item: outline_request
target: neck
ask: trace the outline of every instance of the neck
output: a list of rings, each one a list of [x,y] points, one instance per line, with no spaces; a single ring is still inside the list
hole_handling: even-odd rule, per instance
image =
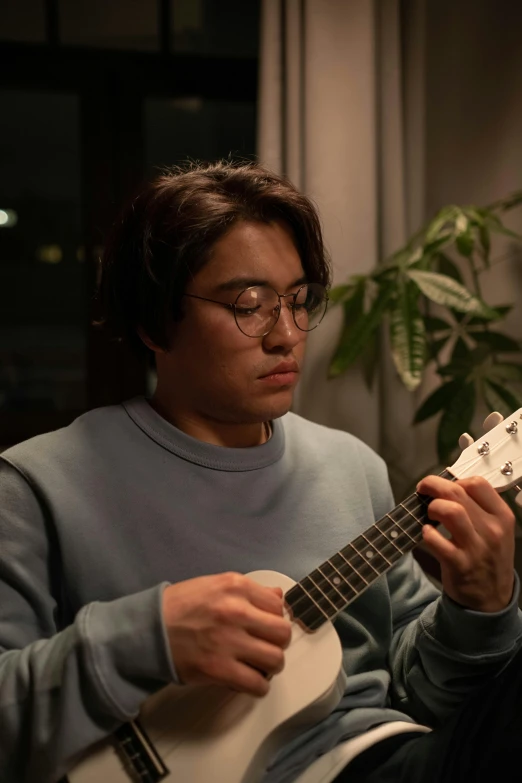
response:
[[[375,581],[389,570],[393,565],[422,541],[422,530],[425,523],[436,524],[428,520],[427,513],[430,497],[414,493],[338,552],[315,569],[286,593],[285,599],[294,619],[311,632],[328,620],[332,620]],[[441,476],[448,479],[455,478],[447,471],[443,471]]]
[[[156,392],[149,402],[156,412],[171,424],[186,434],[198,440],[214,445],[231,448],[246,448],[261,445],[267,442],[270,438],[271,430],[269,422],[263,422],[250,424],[222,422],[190,412],[180,411],[166,403]]]

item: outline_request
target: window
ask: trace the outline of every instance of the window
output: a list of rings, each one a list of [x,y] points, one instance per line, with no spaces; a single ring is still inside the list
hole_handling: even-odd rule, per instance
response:
[[[259,0],[169,0],[171,7],[171,48],[173,52],[232,57],[256,57],[258,51],[260,4]]]
[[[8,216],[0,227],[0,411],[82,409],[85,405],[85,332],[86,308],[81,221],[78,99],[73,95],[16,90],[0,92],[3,120],[0,126],[0,157],[2,161],[2,175],[0,179],[0,217]]]
[[[188,159],[210,161],[222,158],[253,158],[255,154],[255,102],[206,100],[195,97],[191,98],[165,99],[152,98],[145,101],[146,170],[150,177],[160,168],[184,162]]]
[[[0,380],[0,449],[36,434],[65,425],[86,409],[120,401],[146,390],[147,370],[125,345],[112,341],[92,325],[97,312],[94,297],[97,259],[106,234],[120,205],[147,175],[188,158],[210,160],[223,157],[252,158],[255,152],[255,106],[257,87],[258,0],[74,0],[11,0],[3,4],[0,46],[4,68],[0,69]]]
[[[157,4],[148,0],[73,0],[60,0],[60,41],[65,45],[87,46],[108,49],[127,50],[158,51],[158,9]]]
[[[46,22],[44,10],[44,0],[3,0],[0,12],[0,40],[5,41],[22,42],[43,43],[46,39]]]

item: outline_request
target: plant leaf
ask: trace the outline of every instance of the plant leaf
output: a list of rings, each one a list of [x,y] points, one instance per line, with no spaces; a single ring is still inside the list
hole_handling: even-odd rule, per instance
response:
[[[458,376],[465,379],[486,361],[490,355],[490,348],[484,344],[480,344],[475,347],[455,360],[437,369],[437,373],[443,377],[452,376]]]
[[[462,385],[462,381],[458,380],[453,380],[439,386],[432,394],[427,397],[418,409],[415,415],[413,422],[415,424],[419,423],[433,416],[443,409]]]
[[[499,352],[519,352],[520,348],[520,343],[509,336],[499,332],[487,331],[481,332],[473,332],[472,337],[476,342],[488,345],[492,351]]]
[[[487,217],[487,210],[476,207],[472,205],[464,206],[462,210],[472,225],[479,227],[483,226]]]
[[[428,346],[431,360],[436,358],[439,354],[442,349],[447,343],[451,336],[449,333],[448,335],[443,337],[439,339],[428,342]]]
[[[489,213],[487,221],[487,224],[491,232],[499,233],[516,239],[519,241],[522,240],[522,236],[515,232],[505,226],[497,215]]]
[[[368,389],[372,389],[379,358],[379,331],[377,328],[367,342],[361,353],[361,362],[364,379]]]
[[[448,224],[456,219],[460,211],[459,208],[453,205],[449,205],[441,209],[430,222],[425,229],[425,243],[430,243],[434,241],[439,237],[440,233]]]
[[[453,240],[453,232],[447,232],[440,235],[435,239],[426,242],[424,246],[423,255],[426,256],[432,255],[441,248],[448,243]]]
[[[343,324],[337,345],[335,350],[334,359],[342,360],[342,358],[349,349],[355,324],[363,318],[365,293],[364,288],[361,283],[354,291],[350,299],[346,300],[343,304]],[[331,377],[331,367],[328,375]]]
[[[418,307],[418,288],[411,283],[407,283],[399,289],[398,295],[390,310],[390,336],[393,360],[400,377],[403,383],[410,392],[416,389],[422,379],[426,356],[426,339],[424,323]]]
[[[492,411],[499,411],[503,416],[508,416],[522,406],[522,398],[517,395],[505,385],[500,385],[487,379],[484,388],[484,396],[488,405]]]
[[[475,384],[471,382],[461,383],[459,388],[450,400],[449,404],[444,410],[439,423],[437,434],[437,449],[440,462],[445,463],[458,445],[458,440],[461,434],[470,429],[475,410],[476,400],[476,393]]]
[[[484,325],[492,320],[500,320],[506,316],[513,308],[513,305],[506,305],[502,306],[496,306],[492,309],[497,313],[497,318],[493,319],[489,318],[485,319],[477,316],[472,317],[467,320],[467,326]]]
[[[438,273],[415,270],[408,270],[407,276],[412,279],[427,298],[437,303],[461,312],[472,313],[487,318],[495,317],[495,311],[468,291],[465,287],[450,277]]]
[[[474,246],[474,241],[472,233],[469,227],[464,231],[456,235],[455,241],[458,252],[464,257],[469,258],[472,254]]]
[[[468,358],[470,354],[470,350],[464,340],[459,336],[455,342],[450,360],[452,364],[464,361]]]
[[[402,249],[385,260],[376,268],[372,274],[372,277],[378,282],[383,278],[389,277],[397,274],[397,272],[406,262],[409,255],[409,250]]]
[[[522,364],[512,363],[500,363],[496,364],[493,364],[490,369],[490,376],[496,379],[522,382]]]
[[[471,369],[468,363],[460,362],[449,362],[449,363],[437,369],[437,373],[443,378],[450,377],[457,377],[461,379],[467,378],[470,373]]]
[[[419,246],[412,251],[406,256],[403,259],[400,264],[401,269],[412,266],[419,263],[423,261],[423,247]]]
[[[454,279],[463,284],[463,278],[459,268],[449,257],[442,253],[437,254],[437,271],[441,274],[445,275]]]
[[[452,328],[453,330],[452,324],[444,320],[444,319],[432,316],[425,316],[424,319],[425,326],[428,331],[433,332],[449,331],[451,334]]]
[[[344,372],[357,358],[381,321],[393,294],[394,286],[388,285],[379,288],[378,294],[368,313],[363,313],[362,308],[365,292],[363,287],[359,288],[357,294],[350,300],[344,303],[344,324],[340,339],[329,366],[329,378],[335,378]]]

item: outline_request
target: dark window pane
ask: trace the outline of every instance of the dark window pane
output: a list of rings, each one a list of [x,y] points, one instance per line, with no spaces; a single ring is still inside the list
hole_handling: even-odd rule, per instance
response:
[[[259,0],[171,0],[171,44],[173,52],[232,57],[258,56],[260,5]]]
[[[60,40],[64,44],[123,50],[135,50],[158,51],[158,41],[157,1],[153,0],[73,0],[60,0]]]
[[[0,125],[0,279],[0,411],[54,411],[83,408],[85,401],[85,331],[87,322],[83,256],[81,242],[78,104],[76,96],[12,90],[0,92],[0,103],[3,119]]]
[[[46,37],[44,6],[44,0],[2,0],[0,14],[0,40],[5,40],[23,42],[44,42]]]
[[[183,99],[148,99],[145,104],[146,162],[148,175],[152,174],[160,167],[173,165],[190,159],[210,161],[229,156],[233,158],[253,158],[255,154],[255,104],[251,102],[238,102],[205,100],[198,98],[185,98]]]

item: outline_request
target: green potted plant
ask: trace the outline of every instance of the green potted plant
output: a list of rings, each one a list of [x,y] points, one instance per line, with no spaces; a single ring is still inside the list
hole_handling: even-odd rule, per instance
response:
[[[491,259],[491,252],[494,235],[503,233],[519,244],[522,238],[507,228],[502,219],[503,214],[522,203],[522,190],[486,207],[449,205],[445,207],[402,247],[368,274],[351,276],[346,283],[333,288],[330,293],[331,303],[343,309],[344,319],[340,336],[329,366],[329,378],[336,378],[357,361],[363,369],[368,385],[372,383],[382,326],[388,330],[393,361],[404,386],[412,392],[418,387],[430,365],[436,369],[439,385],[418,407],[414,420],[416,424],[440,413],[437,429],[437,452],[440,465],[449,465],[462,431],[472,432],[472,422],[479,405],[506,415],[522,405],[522,356],[520,343],[502,331],[502,322],[514,305],[493,306],[486,301],[481,285],[482,273],[503,259]]]

